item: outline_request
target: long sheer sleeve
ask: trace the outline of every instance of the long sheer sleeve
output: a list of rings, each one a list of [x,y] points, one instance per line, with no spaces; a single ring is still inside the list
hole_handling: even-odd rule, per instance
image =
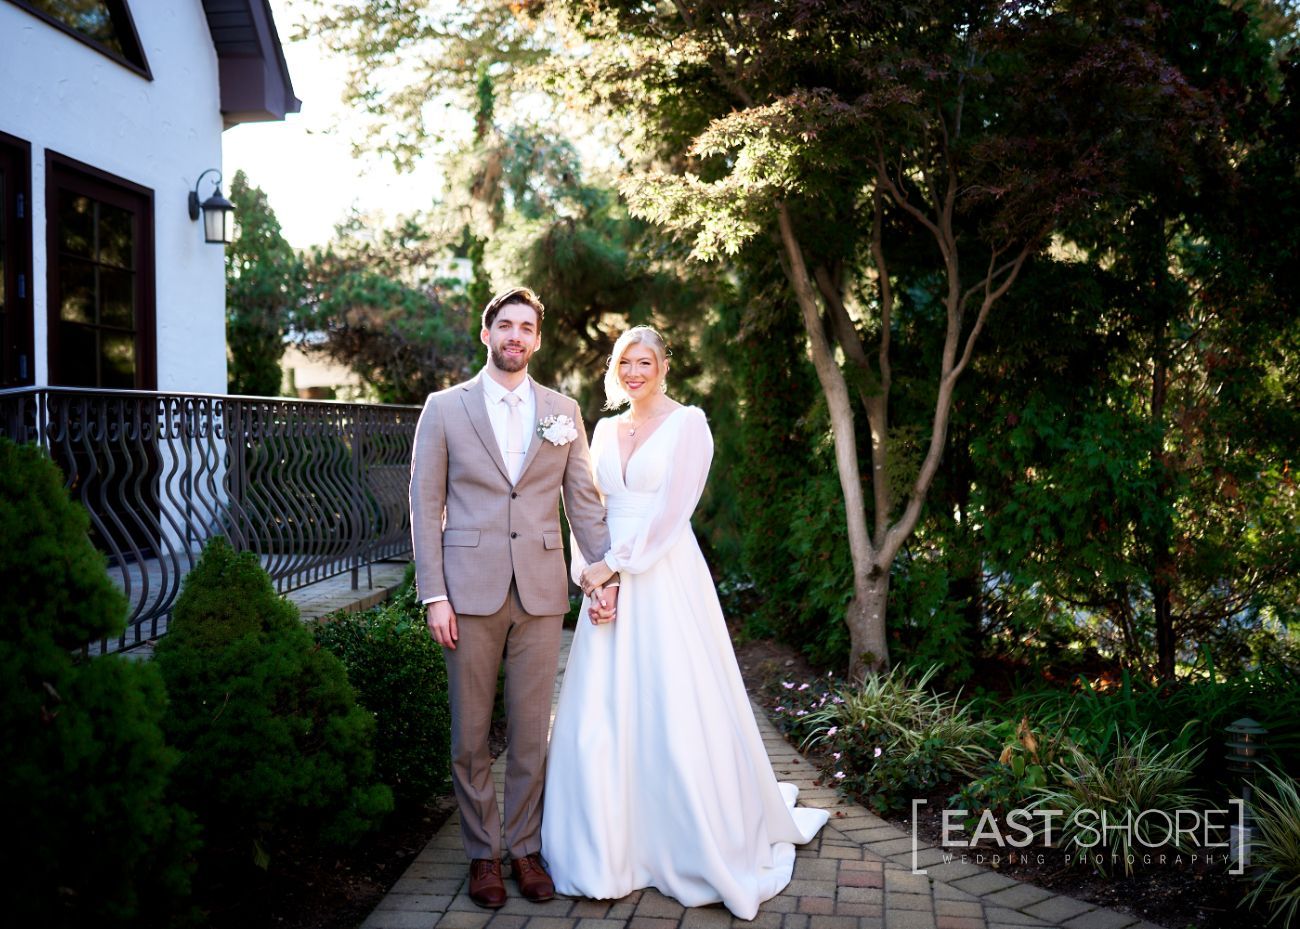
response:
[[[570,575],[574,584],[581,585],[581,575],[590,563],[584,555],[576,534],[570,523]],[[592,482],[596,485],[596,472],[604,440],[602,425],[606,420],[602,419],[597,421],[593,434],[589,450],[589,460]]]
[[[634,574],[645,572],[667,553],[689,527],[690,519],[705,487],[713,453],[713,441],[704,412],[692,406],[679,413],[682,417],[668,473],[659,489],[655,504],[632,536],[614,540],[604,559],[609,568],[619,573]]]

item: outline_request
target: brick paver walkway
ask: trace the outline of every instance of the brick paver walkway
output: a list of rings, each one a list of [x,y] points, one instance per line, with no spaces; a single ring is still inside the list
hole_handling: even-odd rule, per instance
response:
[[[453,814],[366,920],[361,929],[701,929],[753,926],[757,929],[988,929],[1059,926],[1068,929],[1160,929],[1137,917],[1053,893],[959,859],[945,862],[939,849],[921,847],[917,865],[927,873],[912,873],[912,838],[865,809],[842,798],[831,788],[816,786],[817,771],[789,745],[757,706],[754,711],[778,779],[799,785],[801,804],[830,809],[832,820],[811,843],[798,848],[794,879],[781,894],[763,904],[753,922],[738,921],[721,905],[687,908],[654,890],[637,891],[617,901],[602,901],[561,897],[542,905],[524,901],[507,878],[510,900],[501,910],[487,911],[470,902],[467,892],[467,865],[460,841],[458,816]],[[566,631],[560,664],[567,660],[571,633]],[[493,767],[500,791],[504,758]]]

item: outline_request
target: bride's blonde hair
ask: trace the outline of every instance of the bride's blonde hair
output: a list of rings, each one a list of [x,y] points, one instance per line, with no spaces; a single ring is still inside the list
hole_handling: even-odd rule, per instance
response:
[[[658,359],[663,376],[660,385],[660,390],[666,390],[666,379],[668,360],[670,353],[662,336],[652,327],[645,325],[637,325],[625,331],[616,341],[608,362],[604,378],[604,385],[606,397],[604,409],[611,410],[618,409],[631,400],[618,380],[618,366],[628,348],[635,344],[645,345],[653,351]]]

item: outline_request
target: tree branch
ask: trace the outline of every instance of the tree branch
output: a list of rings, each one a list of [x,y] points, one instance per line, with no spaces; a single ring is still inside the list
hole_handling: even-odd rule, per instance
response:
[[[901,180],[897,183],[890,176],[882,152],[877,160],[877,167],[876,171],[878,184],[883,185],[893,202],[922,224],[937,239],[941,237],[939,229],[933,220],[913,204],[901,189]]]
[[[1026,243],[1015,259],[996,269],[990,268],[983,283],[985,295],[972,330],[966,340],[960,359],[946,376],[954,382],[965,369],[971,358],[975,343],[987,319],[991,307],[1013,284],[1024,262],[1032,250],[1032,243]],[[993,278],[1005,272],[1003,280],[997,287],[990,291]],[[996,259],[996,250],[990,260],[990,265]]]

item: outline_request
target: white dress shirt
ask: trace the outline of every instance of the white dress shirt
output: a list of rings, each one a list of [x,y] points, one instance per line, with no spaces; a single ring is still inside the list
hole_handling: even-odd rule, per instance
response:
[[[513,483],[517,481],[519,472],[522,468],[522,461],[534,437],[536,425],[536,399],[531,380],[527,376],[513,391],[509,391],[484,371],[480,376],[483,384],[485,403],[495,438]],[[507,423],[509,412],[505,398],[508,392],[520,397],[519,411],[523,429],[523,445],[517,462],[512,462],[507,452]]]

